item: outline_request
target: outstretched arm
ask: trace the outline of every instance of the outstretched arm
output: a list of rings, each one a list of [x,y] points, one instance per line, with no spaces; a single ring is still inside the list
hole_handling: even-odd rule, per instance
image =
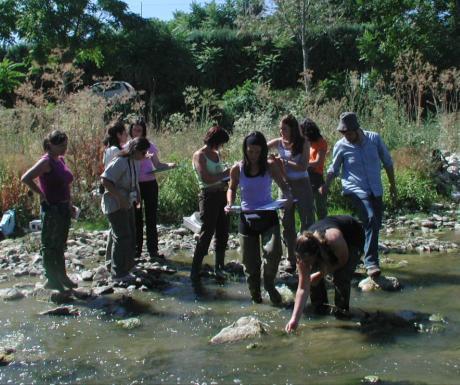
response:
[[[297,265],[299,276],[298,286],[296,294],[294,307],[292,315],[290,320],[287,324],[285,328],[286,332],[292,332],[298,327],[298,323],[303,311],[305,304],[310,292],[310,266],[305,263],[304,261],[298,260]]]

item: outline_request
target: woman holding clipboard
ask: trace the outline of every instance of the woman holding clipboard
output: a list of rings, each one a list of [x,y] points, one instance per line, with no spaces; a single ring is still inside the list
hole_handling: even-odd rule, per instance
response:
[[[221,282],[225,280],[225,276],[223,272],[225,255],[229,233],[229,219],[224,210],[226,202],[226,197],[227,183],[224,179],[228,179],[229,171],[221,161],[220,150],[224,144],[229,141],[229,137],[226,131],[220,126],[213,126],[207,132],[204,139],[204,146],[202,147],[193,154],[192,162],[193,168],[196,174],[200,190],[199,197],[199,206],[200,218],[202,225],[199,234],[199,238],[194,253],[191,272],[191,280],[195,291],[201,291],[201,282],[200,273],[203,260],[208,251],[213,235],[215,235],[215,274],[217,282]]]
[[[271,195],[272,178],[277,183],[286,198],[285,208],[292,206],[292,195],[288,183],[282,178],[280,169],[272,158],[267,159],[268,153],[267,141],[261,132],[252,132],[246,136],[243,142],[243,160],[235,164],[230,171],[230,184],[227,194],[227,201],[226,212],[231,212],[239,185],[241,197],[241,210],[239,228],[240,244],[247,281],[252,299],[255,303],[262,303],[261,286],[261,267],[263,267],[264,287],[268,293],[273,304],[280,304],[282,300],[280,293],[276,290],[274,282],[282,252],[279,222],[277,212],[273,210],[256,210],[274,201]],[[263,252],[261,257],[261,245]]]

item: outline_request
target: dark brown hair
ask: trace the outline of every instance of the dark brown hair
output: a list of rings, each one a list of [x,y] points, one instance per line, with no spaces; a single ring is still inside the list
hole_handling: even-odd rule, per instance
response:
[[[204,143],[212,147],[213,146],[218,146],[228,142],[229,140],[229,136],[227,132],[221,127],[217,125],[215,125],[210,128],[207,132],[204,139]]]
[[[57,145],[59,145],[68,140],[67,134],[59,130],[55,130],[53,131],[47,135],[43,141],[43,147],[44,151],[48,151],[50,148],[50,144]]]
[[[301,130],[304,135],[310,142],[314,142],[322,138],[319,128],[315,122],[311,119],[310,118],[306,118],[301,124],[300,126]]]
[[[108,127],[106,131],[106,135],[103,141],[103,144],[107,147],[115,146],[121,149],[121,146],[118,139],[117,134],[121,134],[125,131],[125,127],[123,123],[121,121],[117,121],[108,126]]]
[[[134,126],[138,125],[142,127],[142,136],[145,137],[146,137],[147,131],[147,129],[145,121],[142,117],[138,117],[134,123],[130,124],[129,129],[129,135],[132,139],[133,138],[133,134],[132,133]]]
[[[255,131],[250,133],[244,138],[243,145],[243,169],[246,176],[250,176],[250,164],[249,159],[247,155],[247,145],[256,145],[261,147],[261,152],[258,161],[259,171],[258,175],[264,175],[267,170],[268,166],[267,156],[268,154],[268,149],[267,142],[265,137],[260,131]]]
[[[290,130],[290,142],[292,145],[292,155],[296,155],[302,153],[305,141],[305,138],[301,135],[299,125],[297,119],[291,114],[283,116],[280,122],[280,126],[284,124],[288,126]]]
[[[117,154],[118,157],[128,157],[134,155],[135,150],[136,151],[140,151],[140,152],[148,150],[150,146],[150,142],[144,137],[138,137],[133,139],[127,144],[129,145]]]
[[[296,239],[295,252],[297,259],[310,263],[312,265],[316,265],[322,271],[328,271],[327,267],[333,266],[338,263],[338,259],[334,253],[332,252],[327,244],[323,233],[316,233],[320,236],[318,237],[314,235],[316,234],[310,231],[305,231]]]

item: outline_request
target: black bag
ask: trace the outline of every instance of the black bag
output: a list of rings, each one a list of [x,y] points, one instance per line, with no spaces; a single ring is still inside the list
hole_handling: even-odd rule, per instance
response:
[[[243,212],[242,211],[241,216],[240,227],[239,232],[244,235],[252,235],[261,234],[277,224],[278,224],[278,217],[276,211],[269,210],[265,211]]]

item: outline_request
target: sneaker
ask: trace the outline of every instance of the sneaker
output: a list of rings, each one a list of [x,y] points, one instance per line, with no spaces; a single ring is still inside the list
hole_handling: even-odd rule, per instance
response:
[[[369,268],[367,268],[367,275],[373,279],[379,277],[381,273],[381,271],[379,267],[377,266],[373,266]]]

